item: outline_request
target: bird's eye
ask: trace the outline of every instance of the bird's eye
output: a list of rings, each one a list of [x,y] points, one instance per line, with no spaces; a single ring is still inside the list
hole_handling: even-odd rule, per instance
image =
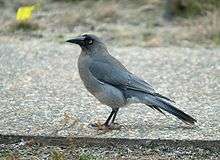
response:
[[[94,41],[90,39],[89,41],[88,39],[88,44],[92,44],[93,42]]]

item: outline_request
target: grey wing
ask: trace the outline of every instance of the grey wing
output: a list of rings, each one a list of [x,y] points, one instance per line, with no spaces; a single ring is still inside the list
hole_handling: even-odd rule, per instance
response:
[[[102,82],[110,84],[121,89],[130,89],[147,93],[151,94],[155,94],[155,91],[150,84],[139,78],[133,74],[129,72],[123,67],[112,65],[111,63],[99,61],[96,60],[91,63],[90,68],[89,68],[91,73],[99,80]]]

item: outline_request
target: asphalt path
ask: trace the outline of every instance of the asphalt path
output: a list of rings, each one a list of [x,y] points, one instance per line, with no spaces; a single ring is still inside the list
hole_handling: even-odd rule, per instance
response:
[[[104,122],[112,109],[101,104],[90,94],[85,89],[79,77],[77,67],[77,59],[80,52],[80,48],[74,45],[51,42],[42,42],[38,40],[33,40],[24,42],[17,40],[0,42],[0,134],[55,136],[78,136],[106,138],[138,138],[154,139],[213,140],[220,140],[220,80],[219,76],[220,66],[220,48],[186,48],[176,47],[142,48],[137,47],[115,48],[111,45],[109,49],[115,57],[119,59],[129,70],[152,84],[158,92],[175,100],[179,108],[197,119],[198,123],[194,126],[188,126],[169,114],[165,116],[142,104],[135,104],[120,110],[116,121],[123,126],[120,130],[108,131],[99,131],[90,127],[90,123],[97,122]]]

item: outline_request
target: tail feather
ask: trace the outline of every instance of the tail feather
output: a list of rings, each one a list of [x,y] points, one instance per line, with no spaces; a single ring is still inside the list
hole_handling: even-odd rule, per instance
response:
[[[152,106],[161,112],[160,109],[161,109],[168,112],[169,113],[175,116],[186,123],[190,124],[194,124],[196,121],[196,120],[176,107],[165,99],[164,99],[160,96],[156,96],[147,95],[144,99],[144,103],[149,106]]]
[[[150,107],[155,110],[155,109],[161,113],[166,116],[166,115],[161,109],[156,106],[152,105],[149,105],[149,107]]]
[[[175,103],[175,101],[170,99],[170,98],[164,96],[158,93],[155,93],[154,95],[167,100],[171,102]]]
[[[171,103],[174,102],[168,98],[163,96],[158,93],[154,94],[147,94],[142,92],[131,90],[126,90],[125,92],[124,90],[125,97],[129,98],[134,97],[140,100],[140,102],[145,104],[152,108],[157,110],[161,113],[164,114],[162,110],[163,110],[175,116],[184,122],[188,124],[193,124],[197,121],[189,115],[185,113],[179,109],[174,106],[175,105]]]

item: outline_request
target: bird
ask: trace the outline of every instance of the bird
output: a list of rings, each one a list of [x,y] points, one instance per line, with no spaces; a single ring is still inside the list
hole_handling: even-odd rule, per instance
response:
[[[80,77],[86,89],[94,96],[103,104],[109,106],[112,110],[106,121],[101,125],[107,128],[114,128],[116,116],[120,108],[125,107],[133,103],[141,103],[146,105],[153,109],[158,111],[163,114],[166,114],[162,111],[165,111],[175,116],[187,124],[193,125],[197,120],[192,117],[176,107],[174,101],[166,97],[155,91],[151,84],[145,81],[129,71],[122,63],[111,55],[108,50],[104,42],[98,37],[92,34],[82,34],[74,38],[68,40],[65,42],[76,44],[81,47],[81,52],[78,59],[78,68]],[[95,124],[92,126],[97,127]]]

